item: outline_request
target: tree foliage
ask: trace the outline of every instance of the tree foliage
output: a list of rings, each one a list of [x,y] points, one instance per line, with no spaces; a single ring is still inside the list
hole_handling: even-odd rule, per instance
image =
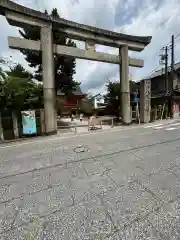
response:
[[[109,81],[106,87],[107,87],[107,95],[105,96],[105,100],[107,104],[107,108],[108,108],[110,114],[115,115],[119,120],[120,112],[120,84],[117,82],[113,82]]]
[[[6,71],[6,72],[9,77],[22,78],[32,79],[33,75],[29,72],[25,70],[23,66],[20,64],[16,64],[15,66],[11,66],[9,71]]]
[[[115,82],[109,81],[107,85],[106,84],[107,89],[107,93],[105,97],[105,100],[107,104],[107,109],[109,110],[109,114],[115,115],[118,119],[120,115],[120,103],[121,99],[120,92],[120,84],[119,82]],[[136,82],[131,80],[129,81],[130,87],[130,93],[132,94],[137,91],[138,87],[139,88]]]
[[[85,115],[87,116],[91,116],[93,114],[94,110],[93,102],[90,100],[85,100],[87,101],[82,101],[79,105],[78,107],[80,111],[81,112]]]
[[[54,54],[54,64],[55,80],[55,84],[56,88],[59,88],[62,92],[66,93],[70,91],[76,86],[76,82],[73,80],[73,76],[75,73],[76,63],[75,59],[71,57],[61,56],[56,54],[55,56]],[[25,58],[28,63],[30,67],[36,68],[34,78],[38,80],[38,81],[42,81],[42,61],[41,54],[40,52],[36,52],[29,50],[23,50],[21,51],[25,56]],[[39,28],[35,27],[28,26],[28,27],[23,29],[23,31],[19,30],[20,33],[23,38],[33,40],[40,40],[40,32]],[[54,44],[65,45],[73,47],[76,47],[76,44],[70,39],[65,36],[65,35],[57,33],[58,32],[53,32],[53,38]],[[53,8],[50,15],[55,18],[58,18],[59,16],[58,12],[56,8]],[[47,10],[44,14],[48,14]]]
[[[27,72],[24,68],[21,68],[21,65],[17,65],[8,72],[8,77],[0,81],[0,107],[1,111],[4,110],[18,111],[28,109],[42,108],[43,106],[43,98],[42,85],[34,83],[32,79],[31,74]]]
[[[137,83],[135,81],[131,80],[129,81],[130,87],[130,92],[131,94],[137,91],[138,91],[139,87],[139,85],[137,85]]]
[[[1,80],[5,79],[6,75],[2,68],[0,66],[0,80],[3,81]]]
[[[4,71],[3,70],[2,66],[0,66],[0,80],[3,81],[1,80],[5,79],[6,75]],[[0,65],[5,63],[5,60],[2,58],[0,58]]]

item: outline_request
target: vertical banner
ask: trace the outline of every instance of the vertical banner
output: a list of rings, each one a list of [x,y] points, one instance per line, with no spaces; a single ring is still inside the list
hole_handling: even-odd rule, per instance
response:
[[[144,93],[145,103],[144,101],[145,105],[144,108],[148,113],[151,109],[151,81],[149,80],[144,80]]]
[[[22,116],[23,132],[23,134],[27,134],[29,135],[38,133],[37,132],[36,128],[36,124],[35,111],[33,110],[29,110],[31,111],[23,111],[21,112]]]
[[[135,93],[134,91],[134,96],[133,103],[137,104],[135,105],[139,104],[140,100],[138,96],[139,93],[137,89]]]

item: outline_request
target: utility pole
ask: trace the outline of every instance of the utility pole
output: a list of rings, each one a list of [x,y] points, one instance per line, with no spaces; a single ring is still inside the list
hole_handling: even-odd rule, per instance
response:
[[[166,45],[165,50],[165,81],[166,91],[166,95],[168,92],[169,87],[168,84],[168,48]]]
[[[162,66],[163,64],[163,68],[165,69],[165,80],[164,78],[165,82],[164,81],[165,85],[165,91],[167,95],[168,91],[168,47],[166,47],[168,46],[164,47],[160,50],[163,51],[160,55],[160,60],[159,62]]]
[[[171,106],[170,117],[173,118],[173,98],[172,100],[173,94],[173,89],[174,73],[174,35],[172,35],[171,46],[171,82],[170,80],[171,84],[170,88],[171,94]]]
[[[174,77],[174,35],[172,35],[172,42],[171,55],[171,67],[172,77]]]
[[[168,82],[169,84],[168,77],[168,47],[166,47],[168,46],[164,47],[161,49],[163,52],[164,53],[160,54],[160,64],[164,65],[165,71],[165,80],[164,78],[165,82],[164,81],[165,85],[165,102],[163,105],[163,109],[161,119],[163,116],[164,108],[167,103],[168,105],[168,100],[166,99],[168,96],[167,97],[169,90],[169,86]],[[164,52],[165,49],[165,54]],[[169,108],[171,109],[171,107]],[[171,110],[169,111],[171,112]]]

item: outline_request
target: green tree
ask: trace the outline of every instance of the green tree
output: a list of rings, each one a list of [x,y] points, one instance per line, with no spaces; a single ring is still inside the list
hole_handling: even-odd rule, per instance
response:
[[[107,109],[109,113],[110,114],[114,115],[118,118],[116,119],[119,120],[120,114],[120,83],[118,82],[112,82],[110,80],[106,86],[107,88],[107,95],[105,96],[105,100],[107,104]]]
[[[81,112],[85,115],[87,116],[91,116],[93,114],[94,110],[93,104],[91,100],[85,100],[87,101],[82,101],[81,104],[80,103],[78,107],[80,111]]]
[[[119,119],[120,115],[120,84],[119,82],[115,82],[109,81],[107,85],[106,84],[107,89],[107,93],[105,97],[105,100],[107,104],[107,110],[109,110],[109,114],[113,114],[114,115]],[[137,91],[137,90],[139,87],[135,81],[131,80],[129,81],[130,87],[130,93],[132,94]]]
[[[0,80],[6,79],[5,78],[6,76],[2,68],[0,66]]]
[[[18,111],[28,109],[36,108],[40,108],[43,106],[42,91],[42,86],[36,84],[32,81],[28,79],[22,78],[8,77],[2,82],[1,80],[0,88],[1,96],[0,94],[1,109],[8,109],[12,111]]]
[[[73,90],[76,85],[76,83],[73,79],[73,75],[75,74],[76,62],[74,58],[70,57],[62,56],[58,55],[54,55],[54,60],[55,84],[56,88],[60,89],[63,92],[67,94],[68,92]],[[34,78],[38,80],[38,81],[42,81],[42,62],[41,53],[28,50],[24,50],[20,51],[25,55],[25,58],[29,65],[29,66],[37,69],[35,72]],[[39,28],[33,27],[28,26],[28,27],[23,29],[23,31],[19,30],[20,33],[23,38],[33,40],[40,40],[40,32]],[[64,35],[56,32],[53,32],[53,39],[55,44],[71,46],[72,47],[76,47],[76,44],[72,40],[68,38]],[[54,18],[58,18],[59,16],[58,12],[56,8],[53,8],[50,15]],[[48,14],[47,10],[44,14]]]
[[[131,80],[129,81],[130,85],[130,92],[132,93],[136,92],[139,88],[139,86],[135,81]]]
[[[32,79],[33,75],[29,72],[25,70],[23,66],[21,64],[17,64],[15,65],[11,67],[12,66],[8,67],[11,69],[8,71],[6,71],[7,75],[12,77],[25,78]]]
[[[10,69],[12,70],[6,73],[8,73],[8,77],[0,81],[0,108],[1,110],[5,110],[18,111],[27,109],[42,108],[43,106],[43,92],[42,85],[40,84],[36,84],[32,79],[31,73],[29,73],[19,64],[14,67]]]
[[[3,70],[3,69],[0,65],[0,81],[4,79],[5,79],[6,75],[4,71]],[[5,64],[5,60],[2,58],[0,58],[0,64]]]

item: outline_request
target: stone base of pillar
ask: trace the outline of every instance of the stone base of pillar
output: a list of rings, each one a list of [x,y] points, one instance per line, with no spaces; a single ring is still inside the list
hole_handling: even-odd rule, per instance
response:
[[[146,114],[145,112],[142,116],[141,114],[140,122],[143,123],[149,123],[150,121],[150,114],[148,113]]]
[[[56,114],[55,107],[55,98],[54,89],[52,88],[48,89],[44,88],[44,110],[45,134],[51,132],[57,131],[57,123],[55,123]]]
[[[122,92],[121,95],[122,107],[121,105],[122,111],[121,110],[122,114],[122,122],[126,125],[130,125],[131,123],[131,115],[130,100],[130,96],[129,92]]]
[[[44,133],[45,136],[56,135],[57,134],[57,130],[55,130],[53,131]]]
[[[128,126],[132,124],[132,122],[127,123],[123,122],[122,121],[122,125],[127,126]]]

